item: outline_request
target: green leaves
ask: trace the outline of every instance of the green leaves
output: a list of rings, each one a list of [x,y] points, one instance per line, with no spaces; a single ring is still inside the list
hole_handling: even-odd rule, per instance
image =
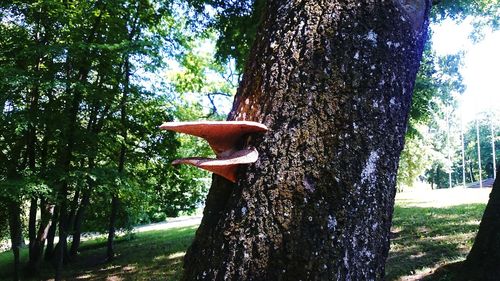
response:
[[[97,213],[88,223],[97,228],[108,225],[110,197],[117,193],[123,203],[120,214],[123,223],[135,223],[140,219],[147,220],[152,211],[173,214],[192,210],[199,204],[205,193],[205,184],[197,180],[208,175],[187,169],[182,176],[169,164],[178,155],[181,142],[174,134],[162,132],[157,127],[163,122],[172,120],[174,112],[171,100],[164,91],[157,93],[149,92],[151,81],[145,81],[144,76],[158,73],[169,59],[180,59],[191,74],[189,80],[196,81],[196,86],[186,86],[192,93],[201,90],[208,75],[206,69],[215,69],[211,54],[202,57],[191,51],[191,43],[198,34],[188,26],[186,20],[178,20],[178,11],[172,9],[172,1],[99,1],[3,1],[0,5],[0,104],[2,111],[0,115],[0,198],[21,202],[30,198],[43,198],[58,204],[63,200],[80,203],[83,192],[91,190],[92,194],[88,213]],[[122,145],[126,148],[124,171],[118,172]],[[127,78],[126,63],[130,74]],[[122,99],[124,91],[128,99]]]
[[[6,202],[10,201],[19,202],[33,198],[42,197],[48,198],[51,194],[51,190],[48,184],[42,180],[38,178],[34,177],[22,177],[24,178],[16,179],[4,180],[0,181],[0,201]]]

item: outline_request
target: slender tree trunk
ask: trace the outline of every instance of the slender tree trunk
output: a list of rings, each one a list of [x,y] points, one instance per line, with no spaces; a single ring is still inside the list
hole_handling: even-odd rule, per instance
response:
[[[29,262],[30,264],[33,260],[34,256],[34,246],[36,238],[36,218],[38,206],[38,199],[34,198],[30,200],[29,218],[28,225],[29,248]]]
[[[124,67],[124,72],[125,78],[124,85],[124,89],[121,101],[121,124],[122,128],[121,135],[123,138],[123,142],[121,146],[118,167],[118,174],[123,176],[124,172],[125,158],[126,151],[126,147],[125,143],[127,139],[126,112],[126,105],[129,93],[130,66],[128,54],[125,58]],[[115,234],[115,229],[118,209],[120,204],[120,202],[116,191],[112,198],[112,202],[107,244],[107,260],[110,261],[114,258],[114,245],[113,245]]]
[[[71,101],[67,108],[68,116],[68,123],[65,131],[66,135],[65,145],[60,149],[57,166],[62,168],[65,173],[69,175],[71,168],[71,163],[75,138],[75,133],[77,126],[77,118],[82,94],[81,90],[76,90],[72,94],[68,79],[67,92],[68,97],[72,97]],[[69,188],[67,180],[63,180],[59,183],[58,200],[59,205],[60,203],[58,228],[59,240],[55,250],[55,267],[56,265],[55,281],[61,280],[63,265],[65,261],[67,249],[68,223],[69,214],[68,213],[68,200]],[[88,69],[81,69],[78,81],[84,83],[87,79]],[[68,78],[70,72],[68,68],[67,72]]]
[[[434,190],[435,176],[435,174],[434,169],[431,169],[431,190]]]
[[[118,172],[120,176],[124,176],[125,171],[124,167],[126,159],[127,123],[127,102],[130,91],[130,79],[131,73],[130,58],[130,54],[126,53],[124,57],[124,74],[123,93],[120,106],[121,116],[121,135],[123,139],[123,142],[121,146],[118,167]],[[120,204],[120,200],[116,192],[112,197],[112,205],[110,221],[107,244],[107,260],[109,261],[114,258],[114,242],[116,223],[117,215]],[[130,23],[131,29],[128,35],[128,39],[129,43],[134,42],[139,27],[138,23],[139,19],[139,13],[141,9],[141,4],[139,1],[136,6],[135,13]]]
[[[500,273],[500,181],[497,176],[494,183],[489,200],[482,218],[479,229],[472,248],[466,259],[463,272],[459,277],[460,280],[481,281],[493,281],[498,280]]]
[[[115,236],[116,226],[117,213],[119,205],[119,200],[116,194],[114,194],[112,198],[111,210],[109,226],[107,244],[107,260],[108,262],[113,260],[115,254],[114,249],[114,240]]]
[[[267,12],[228,119],[258,121],[268,126],[270,132],[242,140],[245,144],[256,147],[260,154],[257,162],[240,170],[237,185],[215,176],[209,193],[203,219],[193,243],[186,254],[183,280],[382,280],[389,247],[389,233],[393,209],[397,168],[406,130],[414,83],[426,37],[430,1],[267,1]]]
[[[76,212],[74,221],[73,222],[73,237],[71,246],[69,254],[70,258],[73,258],[77,256],[78,251],[81,239],[81,229],[85,213],[87,207],[90,202],[90,198],[92,187],[93,189],[93,184],[91,180],[88,180],[88,187],[84,190],[82,195],[82,199]],[[88,167],[91,172],[94,167],[94,158],[89,156],[89,165]]]
[[[44,259],[47,261],[52,259],[54,255],[54,241],[57,229],[59,213],[59,206],[56,206],[52,216],[51,219],[51,223],[47,236],[47,246],[45,252]]]
[[[59,240],[56,246],[55,250],[56,266],[55,281],[61,280],[62,276],[62,272],[63,266],[67,258],[67,247],[68,225],[68,214],[67,210],[68,206],[67,201],[68,190],[68,186],[64,183],[62,188],[62,192],[60,193],[61,199],[59,200],[61,203],[59,218],[58,230],[59,236]]]
[[[74,226],[73,239],[70,251],[70,257],[76,257],[79,248],[81,237],[81,229],[85,215],[85,212],[90,202],[90,198],[94,185],[93,180],[89,178],[87,182],[87,188],[83,192],[82,199],[79,207],[76,213],[74,222]],[[108,103],[103,110],[100,118],[95,117],[95,121],[88,123],[93,123],[88,128],[89,133],[96,136],[95,137],[96,140],[94,149],[98,150],[98,136],[101,131],[107,116],[109,110],[111,106],[111,103]],[[92,172],[95,167],[95,157],[89,157],[88,166],[89,172]]]
[[[469,172],[471,180],[471,182],[476,182],[476,178],[475,178],[473,170],[473,165],[471,160],[469,163]]]
[[[440,182],[441,170],[439,167],[436,167],[436,172],[435,174],[436,178],[435,183],[436,181],[436,187],[437,189],[441,188]]]
[[[81,230],[86,209],[90,202],[90,197],[91,193],[92,185],[89,184],[88,188],[84,191],[82,196],[82,200],[75,217],[74,224],[73,240],[71,246],[69,255],[73,258],[77,256],[80,243],[81,239]]]
[[[14,257],[13,280],[20,280],[20,249],[23,243],[22,238],[21,210],[20,203],[14,201],[10,201],[8,206],[9,210],[9,224],[11,244]]]
[[[68,121],[65,131],[65,140],[64,145],[60,151],[57,166],[67,174],[71,172],[71,163],[73,156],[73,150],[75,142],[75,134],[78,126],[77,122],[80,105],[83,95],[83,90],[79,87],[71,88],[71,81],[72,68],[71,55],[69,54],[66,61],[66,94],[68,98],[68,103],[66,108]],[[67,180],[63,180],[60,184],[60,188],[58,194],[58,198],[60,203],[59,216],[59,246],[57,253],[55,281],[61,280],[63,264],[69,257],[67,249],[68,223],[69,216],[67,208],[68,202],[69,186]],[[98,33],[101,23],[102,15],[106,8],[106,4],[96,0],[95,7],[100,10],[100,14],[96,17],[88,36],[82,43],[87,44],[94,43]],[[80,65],[76,74],[77,82],[83,84],[87,82],[89,73],[91,68],[91,61],[87,59],[73,65]],[[92,57],[90,51],[87,52],[88,57]]]
[[[79,106],[82,93],[80,89],[76,90],[72,93],[71,86],[71,82],[70,78],[72,69],[70,61],[70,55],[66,59],[66,85],[65,94],[67,98],[66,111],[67,122],[65,128],[64,127],[65,138],[62,144],[59,148],[56,166],[67,175],[68,175],[71,169],[71,162],[73,153],[74,139],[75,131],[77,127],[76,123],[79,110]],[[59,207],[59,220],[57,225],[58,229],[59,240],[54,250],[55,266],[55,281],[61,280],[63,266],[67,242],[67,236],[68,200],[69,187],[66,179],[62,179],[57,185],[57,200]],[[84,69],[80,69],[80,74],[77,81],[84,83],[86,81],[87,73]]]
[[[77,209],[78,209],[80,204],[81,204],[80,196],[81,190],[81,186],[79,189],[78,187],[71,203],[71,208],[68,217],[68,222],[67,220],[68,227],[68,231],[71,233],[73,233],[74,229],[74,225],[76,217]]]
[[[49,204],[44,200],[42,200],[41,205],[41,216],[39,226],[33,246],[32,255],[30,251],[30,260],[26,268],[26,272],[34,276],[39,272],[43,254],[45,244],[51,224],[50,225],[50,220],[53,214],[54,210],[54,206]]]
[[[47,199],[42,198],[40,205],[41,206],[40,210],[41,216],[39,225],[38,230],[35,241],[35,245],[33,249],[35,252],[32,259],[30,255],[30,261],[27,266],[27,271],[32,273],[34,275],[38,274],[43,257],[44,249],[46,240],[49,236],[49,232],[51,228],[51,221],[54,214],[55,206],[47,201]],[[40,159],[41,167],[40,166],[41,176],[46,175],[47,165],[48,144],[48,140],[50,136],[50,131],[47,126],[45,133],[42,143],[42,146]],[[55,227],[51,240],[52,246],[55,233]],[[49,96],[49,100],[51,100],[51,96]]]
[[[29,117],[27,137],[27,145],[28,167],[33,174],[37,174],[36,165],[36,152],[37,130],[39,106],[39,98],[40,94],[39,83],[39,78],[33,80],[35,80],[33,89],[28,97],[29,107]],[[34,246],[36,238],[36,218],[38,206],[38,198],[34,197],[36,194],[32,194],[32,198],[30,201],[30,205],[28,225],[29,249],[29,260],[28,264],[33,264],[36,251]],[[36,75],[39,75],[40,67],[42,59],[38,57],[35,69]],[[38,44],[40,44],[38,36],[40,35],[38,31],[36,40]],[[38,25],[36,29],[40,29]]]
[[[42,260],[43,259],[48,260],[52,257],[53,245],[57,222],[57,211],[54,205],[49,203],[46,199],[42,200],[41,221],[37,237],[37,242],[39,246],[39,253],[38,260],[33,261],[34,271],[38,268]],[[52,136],[52,124],[46,120],[45,129],[40,156],[40,161],[41,165],[40,169],[42,177],[46,177],[47,173],[47,164],[49,152],[49,140]],[[49,104],[48,106],[49,110],[48,115],[54,112],[50,109],[53,107],[53,96],[50,92],[48,94]],[[45,241],[47,241],[47,246],[44,257],[44,251]]]

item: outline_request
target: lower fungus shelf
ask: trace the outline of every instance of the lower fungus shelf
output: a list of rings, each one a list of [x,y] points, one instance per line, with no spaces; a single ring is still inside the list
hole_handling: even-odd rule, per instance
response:
[[[241,165],[253,163],[257,161],[258,157],[258,151],[254,148],[246,148],[248,149],[239,150],[232,153],[228,156],[214,159],[208,158],[203,158],[197,157],[177,159],[172,162],[173,165],[183,164],[187,164],[192,165],[205,170],[212,172],[225,178],[232,182],[236,182],[236,178],[237,168]]]

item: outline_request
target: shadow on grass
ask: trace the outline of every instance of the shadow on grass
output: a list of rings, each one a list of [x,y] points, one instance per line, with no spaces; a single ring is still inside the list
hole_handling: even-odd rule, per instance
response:
[[[391,233],[391,248],[386,267],[386,280],[420,280],[433,269],[445,264],[463,259],[467,254],[472,246],[473,240],[478,229],[480,220],[485,208],[485,204],[468,204],[442,208],[424,208],[407,206],[403,203],[396,205]],[[436,275],[436,279],[425,279],[428,280],[449,280]]]
[[[428,281],[445,280],[453,280],[452,264],[465,258],[471,247],[486,204],[470,204],[441,208],[430,208],[412,207],[403,203],[396,204],[391,235],[391,248],[386,267],[386,280],[420,280],[424,279]],[[182,270],[182,259],[186,250],[191,243],[197,226],[181,228],[138,233],[131,237],[119,238],[115,246],[117,255],[114,261],[110,263],[105,263],[106,245],[106,240],[97,240],[87,241],[82,244],[81,252],[77,259],[65,267],[64,280],[179,280]],[[10,280],[12,265],[12,253],[0,253],[0,280]],[[49,280],[54,277],[51,264],[44,264],[39,280]],[[24,248],[22,252],[24,263],[27,257],[27,252]]]
[[[63,274],[64,280],[108,280],[112,281],[125,280],[178,280],[182,272],[182,259],[194,236],[197,226],[138,233],[131,237],[119,238],[115,246],[116,258],[111,262],[105,263],[106,249],[106,240],[89,241],[83,242],[78,258],[66,265]],[[12,273],[12,258],[1,263],[0,269],[6,269],[0,273],[0,280],[9,280]],[[50,264],[45,263],[39,278],[31,280],[53,280],[54,273]]]

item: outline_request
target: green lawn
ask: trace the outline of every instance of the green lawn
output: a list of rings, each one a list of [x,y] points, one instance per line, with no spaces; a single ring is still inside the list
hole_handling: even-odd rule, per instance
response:
[[[471,246],[487,201],[489,190],[473,190],[454,189],[420,192],[398,193],[393,221],[391,250],[387,265],[387,280],[440,280],[451,280],[442,275],[438,277],[432,275],[433,271],[443,265],[464,259]],[[119,239],[116,245],[117,258],[111,263],[107,264],[102,261],[105,255],[105,241],[101,239],[85,241],[78,259],[67,266],[64,276],[69,280],[178,280],[182,266],[182,258],[194,235],[196,226],[138,233],[130,237]],[[11,252],[0,253],[0,280],[7,280],[11,270]],[[50,280],[52,273],[48,264],[42,274],[41,280]],[[22,257],[26,260],[26,250],[22,250]]]
[[[391,235],[391,248],[386,268],[387,280],[402,280],[406,281],[415,280],[444,281],[453,279],[442,274],[432,275],[436,270],[445,265],[464,260],[471,247],[489,196],[490,189],[466,189],[456,188],[421,192],[410,192],[397,195]]]
[[[131,237],[118,239],[116,245],[117,258],[112,263],[103,263],[106,251],[106,241],[102,239],[83,242],[81,252],[77,260],[67,266],[64,274],[65,280],[108,280],[112,281],[125,280],[178,280],[182,266],[182,259],[185,251],[192,241],[196,228],[192,226],[161,231],[152,231],[135,234]],[[11,268],[11,252],[0,253],[0,280],[9,280]],[[44,270],[40,279],[32,280],[50,280],[54,276],[50,270]],[[23,255],[23,261],[27,258],[25,249]],[[50,269],[50,263],[43,266]]]

